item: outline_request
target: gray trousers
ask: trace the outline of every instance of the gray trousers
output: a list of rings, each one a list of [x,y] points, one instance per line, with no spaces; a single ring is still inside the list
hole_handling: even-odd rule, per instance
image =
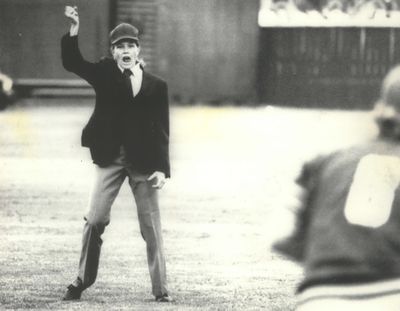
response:
[[[152,292],[154,296],[164,295],[168,293],[166,276],[166,267],[164,255],[162,234],[158,201],[158,194],[156,189],[152,187],[152,182],[147,181],[148,175],[144,175],[135,171],[126,163],[124,150],[121,147],[121,154],[112,164],[104,168],[96,166],[96,174],[95,183],[91,193],[89,205],[89,211],[85,218],[86,222],[84,226],[81,256],[79,266],[79,272],[78,277],[82,283],[83,288],[87,288],[95,282],[98,269],[100,253],[102,242],[101,236],[110,221],[110,213],[111,207],[126,177],[128,177],[130,186],[136,202],[141,234],[146,243],[148,264],[152,286]]]

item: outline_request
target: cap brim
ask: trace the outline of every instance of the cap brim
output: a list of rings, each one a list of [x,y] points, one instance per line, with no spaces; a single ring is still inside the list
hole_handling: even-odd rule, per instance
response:
[[[139,42],[139,39],[137,37],[129,36],[124,36],[117,38],[112,41],[111,44],[114,44],[122,40],[132,40],[138,42]]]

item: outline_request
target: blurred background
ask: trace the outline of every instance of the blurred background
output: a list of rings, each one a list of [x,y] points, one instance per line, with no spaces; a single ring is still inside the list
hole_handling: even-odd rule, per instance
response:
[[[176,0],[98,0],[94,1],[82,0],[75,1],[59,0],[0,0],[0,36],[1,48],[0,69],[15,79],[16,87],[24,90],[28,88],[69,87],[74,89],[71,93],[86,93],[84,82],[75,81],[76,77],[63,69],[60,60],[60,37],[68,31],[68,23],[63,14],[64,6],[69,4],[78,6],[81,20],[80,42],[83,54],[88,60],[95,61],[108,53],[108,35],[110,30],[120,22],[128,22],[137,26],[141,34],[142,55],[148,65],[148,70],[159,75],[168,80],[172,101],[185,103],[197,101],[222,102],[226,101],[255,102],[257,97],[256,88],[259,29],[257,22],[259,1],[218,0],[214,1]],[[46,95],[49,90],[36,90],[35,95]]]
[[[271,251],[269,247],[276,237],[290,229],[293,212],[285,208],[291,204],[293,182],[304,161],[316,155],[371,139],[376,136],[376,129],[367,111],[378,97],[382,77],[400,58],[400,33],[397,0],[49,0],[0,0],[0,81],[10,104],[0,112],[0,249],[0,309],[27,310],[151,310],[156,307],[148,300],[150,290],[143,242],[135,219],[136,213],[129,187],[123,187],[113,207],[113,219],[104,236],[105,240],[98,282],[86,294],[81,302],[71,305],[59,301],[66,286],[74,277],[79,256],[82,225],[93,173],[88,149],[80,147],[80,134],[93,109],[95,95],[87,83],[64,70],[61,63],[60,39],[70,28],[64,14],[64,5],[78,5],[81,23],[79,41],[84,58],[95,62],[108,53],[108,33],[119,22],[130,22],[141,31],[141,52],[149,70],[168,81],[171,104],[171,154],[172,178],[161,192],[163,226],[171,290],[177,304],[161,307],[156,310],[251,310],[288,311],[296,304],[292,294],[302,273],[300,268]]]
[[[141,33],[142,55],[148,65],[148,70],[165,78],[169,82],[171,100],[176,103],[187,104],[199,102],[244,105],[270,104],[292,106],[312,106],[332,108],[366,108],[377,93],[380,81],[389,67],[398,62],[400,38],[397,0],[164,0],[33,0],[0,0],[0,70],[14,79],[16,89],[23,95],[94,95],[85,83],[61,67],[59,39],[68,29],[68,23],[63,16],[63,7],[68,4],[79,6],[81,20],[80,44],[85,57],[93,62],[108,53],[108,32],[120,22],[129,22],[137,26]]]

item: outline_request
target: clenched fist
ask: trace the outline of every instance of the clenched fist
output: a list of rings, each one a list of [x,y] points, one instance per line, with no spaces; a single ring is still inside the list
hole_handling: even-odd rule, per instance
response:
[[[77,6],[65,6],[65,10],[64,15],[70,20],[71,24],[70,35],[77,35],[79,26],[79,19],[78,10]]]
[[[72,7],[73,6],[66,6],[65,9],[65,13],[64,13],[67,18],[69,18],[72,24],[78,24],[79,22],[79,18],[77,8],[76,6]]]

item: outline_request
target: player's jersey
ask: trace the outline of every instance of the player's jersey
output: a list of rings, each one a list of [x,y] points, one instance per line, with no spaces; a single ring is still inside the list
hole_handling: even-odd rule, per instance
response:
[[[338,152],[327,157],[319,158],[305,165],[298,182],[307,189],[308,197],[305,210],[301,214],[300,224],[303,228],[303,237],[297,237],[297,243],[301,239],[301,249],[299,258],[305,266],[305,277],[299,288],[300,292],[312,286],[319,285],[353,284],[394,279],[400,276],[400,145],[398,141],[381,140]]]

